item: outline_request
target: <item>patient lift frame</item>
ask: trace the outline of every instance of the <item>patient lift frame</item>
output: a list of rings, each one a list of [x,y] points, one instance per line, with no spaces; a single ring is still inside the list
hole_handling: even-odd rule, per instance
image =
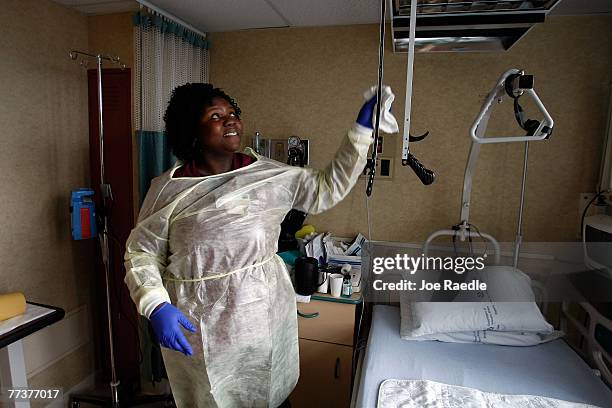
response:
[[[423,251],[426,255],[432,241],[439,236],[448,236],[457,237],[464,242],[466,238],[477,237],[490,241],[494,247],[495,253],[495,263],[500,264],[500,246],[497,240],[492,236],[477,230],[473,231],[469,219],[473,175],[482,144],[520,142],[525,142],[524,158],[521,187],[520,201],[513,257],[513,266],[517,268],[520,249],[522,241],[522,220],[524,204],[529,142],[543,140],[549,138],[552,133],[554,122],[533,88],[533,76],[525,74],[523,70],[515,69],[510,69],[501,76],[494,87],[489,93],[474,123],[470,129],[470,134],[472,141],[470,152],[464,175],[462,202],[460,217],[461,221],[451,229],[447,229],[436,231],[429,236],[423,245]],[[526,136],[513,136],[485,137],[486,130],[494,105],[502,101],[504,95],[511,97],[514,101],[515,116],[521,127],[528,132]],[[536,106],[544,117],[542,121],[529,120],[523,121],[523,112],[517,100],[523,95],[527,95],[534,101]]]

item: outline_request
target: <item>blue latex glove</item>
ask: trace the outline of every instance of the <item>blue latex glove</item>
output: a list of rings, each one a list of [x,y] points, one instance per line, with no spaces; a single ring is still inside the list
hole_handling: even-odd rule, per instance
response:
[[[190,356],[192,355],[192,349],[181,329],[181,325],[186,329],[192,332],[196,332],[196,328],[191,323],[176,307],[168,303],[163,303],[161,307],[154,311],[150,318],[150,320],[159,343],[164,347],[178,351]]]
[[[367,101],[366,101],[359,111],[358,116],[356,122],[361,125],[369,129],[373,129],[373,114],[376,107],[376,96],[374,96]]]

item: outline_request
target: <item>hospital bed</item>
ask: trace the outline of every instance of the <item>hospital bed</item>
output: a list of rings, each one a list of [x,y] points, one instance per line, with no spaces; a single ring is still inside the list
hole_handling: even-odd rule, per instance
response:
[[[612,407],[612,392],[595,371],[561,338],[533,346],[517,347],[491,344],[404,340],[400,336],[401,317],[400,308],[384,304],[378,304],[373,307],[369,335],[363,358],[359,358],[353,390],[352,406],[373,408],[378,406],[381,386],[387,380],[422,380],[499,394],[541,396],[576,403],[583,403],[603,407]],[[517,270],[523,245],[522,225],[529,143],[545,140],[551,137],[554,121],[533,89],[533,77],[518,69],[511,69],[504,73],[487,96],[470,131],[472,142],[464,177],[460,222],[451,228],[433,232],[421,248],[408,245],[375,249],[376,245],[365,251],[382,258],[392,258],[397,253],[408,252],[413,257],[432,255],[432,240],[442,236],[453,237],[453,252],[457,253],[455,243],[467,243],[472,254],[473,239],[486,241],[485,250],[474,251],[485,256],[489,247],[495,256],[493,265],[510,265]],[[494,237],[483,232],[470,222],[471,196],[473,178],[482,143],[524,143],[523,167],[516,237],[511,254],[513,262],[501,262],[502,248]],[[487,126],[492,112],[503,98],[512,98],[515,118],[527,135],[487,137]],[[611,357],[604,350],[591,347],[591,359],[610,382],[608,366]],[[543,116],[541,121],[526,119],[519,100],[522,96],[530,98]],[[581,329],[578,321],[567,316],[565,320],[577,325],[579,330],[590,346],[594,346],[592,328]],[[546,305],[546,290],[532,281],[532,290],[541,291],[536,298]],[[407,91],[407,127],[409,132],[410,95]],[[612,323],[606,320],[603,326],[608,333],[612,333]],[[412,62],[408,62],[408,85],[412,79]],[[412,393],[406,392],[414,407],[423,400],[414,401]],[[396,300],[375,299],[374,302],[391,303]],[[416,18],[416,5],[413,1],[411,15]],[[366,267],[362,277],[367,283],[369,274]],[[370,265],[370,259],[365,259],[361,264]],[[544,274],[550,271],[538,268]],[[518,403],[505,406],[523,406]],[[537,406],[551,406],[544,403]]]
[[[596,374],[570,347],[562,338],[551,342],[529,347],[515,347],[481,344],[446,343],[434,341],[408,341],[400,338],[400,309],[394,306],[374,305],[372,315],[372,323],[364,356],[357,373],[353,395],[353,407],[376,407],[379,388],[383,381],[389,379],[420,379],[473,388],[483,391],[505,394],[522,394],[543,396],[568,401],[592,404],[601,407],[612,407],[612,392]]]

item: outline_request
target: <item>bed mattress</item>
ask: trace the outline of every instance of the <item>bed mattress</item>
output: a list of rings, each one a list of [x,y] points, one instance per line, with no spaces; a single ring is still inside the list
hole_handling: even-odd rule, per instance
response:
[[[612,407],[612,392],[594,373],[590,368],[562,339],[531,347],[514,347],[479,344],[463,344],[426,341],[421,342],[402,340],[399,335],[400,321],[400,312],[398,307],[376,305],[373,311],[372,325],[362,367],[356,407],[376,408],[379,386],[385,379],[421,379],[474,388],[487,392],[536,395],[570,401],[597,405],[603,408]]]

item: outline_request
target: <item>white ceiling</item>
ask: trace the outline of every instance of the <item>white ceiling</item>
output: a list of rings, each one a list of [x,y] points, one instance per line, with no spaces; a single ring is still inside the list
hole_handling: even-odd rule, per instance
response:
[[[379,18],[379,0],[228,0],[221,2],[217,0],[148,0],[154,5],[182,19],[203,31],[211,32],[274,27],[289,27],[362,24],[376,22]]]
[[[56,2],[75,9],[84,14],[89,15],[99,15],[120,13],[138,10],[139,6],[135,0],[52,0]]]
[[[374,23],[379,21],[379,0],[211,0],[147,0],[153,5],[204,32],[230,31],[274,27],[288,27],[342,25]],[[137,10],[139,6],[136,0],[55,0],[56,2],[76,9],[85,14],[92,15],[116,13]],[[555,15],[564,15],[612,13],[612,0],[562,0],[550,14]]]

